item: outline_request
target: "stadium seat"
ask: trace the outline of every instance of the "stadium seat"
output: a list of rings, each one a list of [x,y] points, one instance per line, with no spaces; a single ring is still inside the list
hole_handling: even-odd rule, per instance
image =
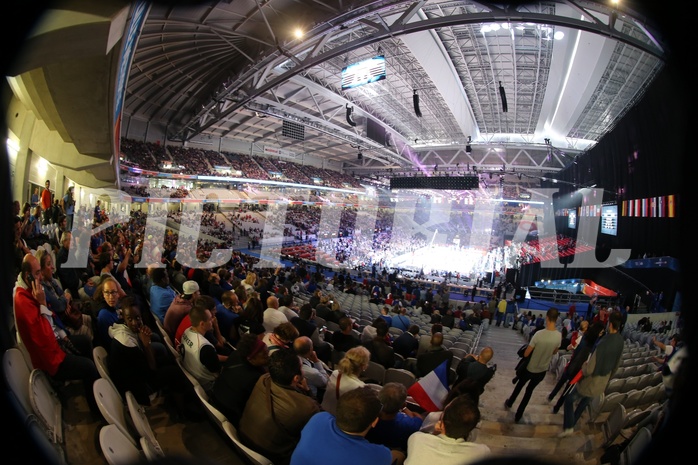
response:
[[[135,434],[133,424],[129,424],[130,416],[122,398],[108,379],[104,378],[100,378],[94,382],[93,389],[96,402],[101,414],[108,423],[117,427],[134,447],[138,448],[137,434]]]
[[[29,397],[33,413],[39,420],[45,431],[50,441],[55,444],[64,444],[63,415],[62,405],[57,392],[55,391],[47,374],[43,370],[35,369],[30,373],[29,382]]]
[[[144,456],[129,436],[119,429],[117,425],[109,424],[102,427],[99,432],[99,441],[102,452],[106,460],[109,465],[132,465],[143,461]]]

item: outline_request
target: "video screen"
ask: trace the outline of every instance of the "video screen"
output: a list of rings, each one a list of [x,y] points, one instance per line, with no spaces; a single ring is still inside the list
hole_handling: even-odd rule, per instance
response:
[[[616,204],[612,205],[603,205],[601,211],[601,225],[600,232],[604,234],[616,236],[617,234],[618,208]]]
[[[386,65],[384,56],[380,55],[375,57],[355,63],[343,68],[341,74],[341,89],[345,90],[357,87],[365,84],[382,80],[386,78]]]
[[[574,209],[569,209],[568,212],[568,225],[567,223],[568,228],[572,229],[576,229],[577,225],[577,215],[576,208]]]

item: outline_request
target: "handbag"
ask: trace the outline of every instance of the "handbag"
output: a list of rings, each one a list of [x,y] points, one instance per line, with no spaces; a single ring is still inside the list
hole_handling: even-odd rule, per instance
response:
[[[516,377],[514,378],[513,382],[516,382],[524,373],[526,369],[530,359],[530,355],[524,358],[525,349],[529,346],[525,344],[518,349],[517,354],[520,358],[515,368]]]

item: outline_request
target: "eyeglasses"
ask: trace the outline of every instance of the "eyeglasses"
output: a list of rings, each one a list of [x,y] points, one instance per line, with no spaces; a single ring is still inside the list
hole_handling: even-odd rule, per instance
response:
[[[118,293],[119,292],[115,290],[113,291],[103,291],[103,294],[106,295],[117,295]]]

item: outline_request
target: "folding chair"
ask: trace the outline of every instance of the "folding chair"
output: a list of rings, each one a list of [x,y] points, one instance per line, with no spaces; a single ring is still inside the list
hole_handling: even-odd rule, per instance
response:
[[[613,378],[608,383],[604,392],[608,394],[612,392],[625,392],[625,384],[626,378]]]
[[[93,386],[94,396],[101,414],[108,423],[117,427],[134,447],[138,447],[137,437],[134,433],[134,427],[128,423],[131,419],[123,400],[121,396],[111,383],[106,378],[100,378],[94,382]]]
[[[153,455],[158,458],[165,455],[152,429],[148,418],[145,412],[145,407],[140,405],[131,391],[127,391],[125,394],[128,411],[134,426],[140,437],[141,448],[145,451],[143,447],[144,439],[148,448],[147,455]]]
[[[64,444],[59,444],[52,442],[51,438],[47,436],[47,431],[35,414],[30,414],[25,422],[26,431],[31,438],[33,448],[42,452],[42,457],[47,457],[51,462],[57,465],[68,465],[66,452]]]
[[[604,437],[604,441],[601,447],[605,448],[613,444],[615,440],[621,432],[626,422],[627,416],[625,407],[621,404],[616,404],[605,421],[602,425],[602,430]]]
[[[361,374],[360,378],[366,382],[372,382],[376,384],[382,385],[385,377],[386,369],[383,365],[373,361],[369,361],[369,364],[366,370]]]
[[[119,429],[117,425],[109,424],[104,426],[100,429],[99,436],[100,447],[105,458],[109,465],[132,465],[143,461],[144,456],[134,443],[130,437]]]
[[[652,439],[652,434],[649,428],[643,427],[637,430],[630,441],[621,453],[619,465],[632,465],[638,462],[641,455]]]
[[[201,385],[195,385],[194,389],[198,397],[202,403],[208,414],[211,419],[215,422],[218,427],[222,428],[224,422],[229,421],[224,414],[210,403],[209,399],[207,394]]]
[[[93,349],[93,360],[101,377],[109,381],[116,390],[116,388],[110,376],[108,365],[108,354],[105,348],[101,346],[95,346]]]
[[[29,379],[29,397],[34,415],[38,418],[45,430],[50,441],[55,444],[64,444],[63,425],[63,418],[62,405],[57,393],[53,387],[47,374],[43,370],[35,369],[31,373]]]
[[[233,443],[236,448],[246,457],[248,458],[253,465],[273,465],[273,462],[261,454],[251,449],[242,443],[242,442],[239,438],[237,431],[233,424],[226,420],[222,425],[224,431],[228,437]]]
[[[33,410],[30,399],[30,395],[29,382],[32,369],[27,364],[23,354],[20,349],[12,347],[6,350],[3,356],[3,372],[7,384],[27,415],[31,414]]]
[[[416,376],[411,372],[407,370],[403,369],[394,368],[390,368],[386,370],[383,381],[383,384],[386,384],[390,382],[396,382],[404,385],[408,390],[416,381]]]

